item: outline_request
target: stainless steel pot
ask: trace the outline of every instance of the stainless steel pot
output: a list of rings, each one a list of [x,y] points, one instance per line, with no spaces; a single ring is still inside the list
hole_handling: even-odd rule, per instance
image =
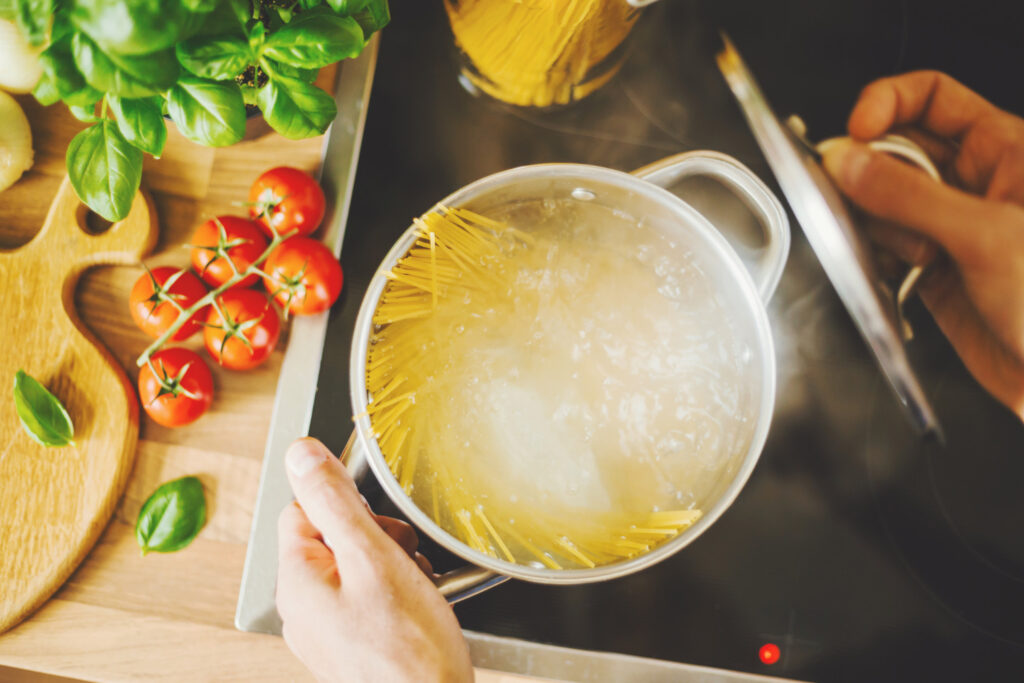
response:
[[[440,527],[406,495],[389,469],[376,440],[366,410],[368,399],[365,367],[374,311],[387,282],[385,274],[408,251],[415,239],[415,227],[411,226],[397,241],[381,263],[364,296],[355,327],[350,364],[350,395],[356,414],[362,414],[342,457],[358,481],[369,466],[390,498],[415,526],[470,564],[441,576],[437,586],[453,603],[510,578],[550,584],[575,584],[606,580],[630,574],[669,557],[696,539],[729,507],[753,471],[766,439],[774,407],[776,369],[772,338],[765,307],[779,280],[788,254],[790,235],[786,214],[778,200],[752,172],[730,156],[700,150],[670,157],[629,174],[595,166],[568,164],[545,164],[521,167],[494,174],[469,185],[442,200],[447,207],[465,207],[484,214],[508,203],[545,198],[595,202],[647,219],[683,238],[702,258],[705,272],[752,338],[755,373],[753,429],[747,450],[734,454],[701,507],[707,512],[691,527],[654,549],[631,559],[587,569],[554,570],[511,563],[476,551]],[[761,221],[766,236],[751,276],[730,244],[704,216],[665,188],[688,176],[711,176],[733,190]]]

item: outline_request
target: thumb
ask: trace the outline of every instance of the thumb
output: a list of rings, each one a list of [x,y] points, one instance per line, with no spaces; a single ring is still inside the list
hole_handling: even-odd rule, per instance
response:
[[[999,222],[992,203],[937,182],[918,169],[885,153],[873,151],[865,144],[848,140],[838,140],[825,149],[823,155],[824,166],[842,191],[852,202],[872,215],[894,222],[938,242],[956,259],[969,257],[978,241],[978,231]]]
[[[358,561],[372,561],[381,542],[388,538],[368,510],[353,481],[342,463],[319,441],[308,437],[295,441],[289,448],[285,457],[288,478],[297,501],[313,526],[320,532],[326,544],[333,552],[339,568]]]

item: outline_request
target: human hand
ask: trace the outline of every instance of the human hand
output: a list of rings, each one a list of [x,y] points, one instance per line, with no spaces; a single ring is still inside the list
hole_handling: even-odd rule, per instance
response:
[[[289,647],[320,681],[473,681],[473,672],[466,644],[452,610],[425,574],[431,572],[429,564],[415,553],[418,538],[410,526],[398,520],[373,515],[342,464],[318,441],[306,437],[293,443],[286,455],[288,477],[297,499],[283,510],[279,519],[279,556],[277,606],[283,621],[283,635]]]
[[[864,89],[849,118],[848,129],[853,141],[832,145],[823,155],[824,165],[845,195],[878,221],[869,226],[870,237],[911,265],[931,263],[917,290],[970,372],[996,398],[1024,420],[1024,120],[999,109],[947,75],[936,72],[915,72],[876,81]],[[903,134],[920,144],[942,171],[948,185],[937,183],[919,170],[888,155],[868,149],[864,143],[890,132]],[[945,253],[936,258],[936,245]]]

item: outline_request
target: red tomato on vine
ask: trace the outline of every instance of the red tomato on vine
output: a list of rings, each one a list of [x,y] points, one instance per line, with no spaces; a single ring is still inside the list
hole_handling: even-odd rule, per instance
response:
[[[213,395],[213,381],[211,372],[197,352],[182,348],[170,348],[157,351],[140,370],[138,381],[139,398],[144,409],[152,419],[163,426],[174,427],[191,423],[203,415],[212,403]]]
[[[343,273],[338,261],[327,247],[317,240],[303,237],[288,238],[273,250],[264,265],[264,285],[267,291],[284,310],[297,315],[315,314],[328,309],[339,296],[343,282]]]
[[[202,223],[195,231],[190,241],[192,266],[204,281],[212,287],[216,287],[224,283],[237,272],[241,273],[257,260],[267,247],[267,240],[258,224],[251,220],[234,216],[220,216]],[[251,274],[232,287],[241,288],[249,287],[258,281],[257,274]]]
[[[219,296],[215,305],[211,307],[204,331],[204,342],[209,353],[221,365],[231,369],[242,370],[255,367],[268,359],[276,344],[280,333],[280,319],[274,308],[261,292],[250,289],[230,289]]]
[[[131,316],[140,329],[153,338],[158,338],[176,321],[180,312],[190,307],[208,292],[200,279],[191,271],[170,267],[158,267],[145,273],[137,279],[130,293],[129,302]],[[171,341],[183,341],[198,331],[207,312],[202,309],[186,321],[184,325],[171,337]]]
[[[250,215],[259,222],[267,236],[272,237],[276,234],[296,236],[306,236],[314,232],[323,219],[325,211],[325,198],[322,189],[310,175],[296,168],[282,166],[271,169],[259,176],[250,189],[249,196]]]

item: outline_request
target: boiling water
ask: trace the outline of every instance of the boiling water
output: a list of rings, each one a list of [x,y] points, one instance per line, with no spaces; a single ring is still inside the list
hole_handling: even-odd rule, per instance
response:
[[[421,451],[410,493],[415,502],[454,535],[466,538],[466,530],[448,509],[479,509],[497,526],[514,529],[531,544],[548,549],[556,536],[577,542],[640,524],[654,511],[699,509],[746,453],[754,426],[752,415],[759,389],[751,341],[704,271],[703,260],[688,247],[684,233],[669,236],[629,216],[592,204],[567,200],[519,204],[493,216],[532,236],[531,245],[509,239],[503,248],[500,285],[492,291],[439,300],[435,315],[418,322],[428,360],[417,368],[422,383],[414,405],[415,440],[409,447]],[[518,539],[506,536],[505,541],[519,562],[536,563]],[[563,553],[558,566],[580,566]]]

